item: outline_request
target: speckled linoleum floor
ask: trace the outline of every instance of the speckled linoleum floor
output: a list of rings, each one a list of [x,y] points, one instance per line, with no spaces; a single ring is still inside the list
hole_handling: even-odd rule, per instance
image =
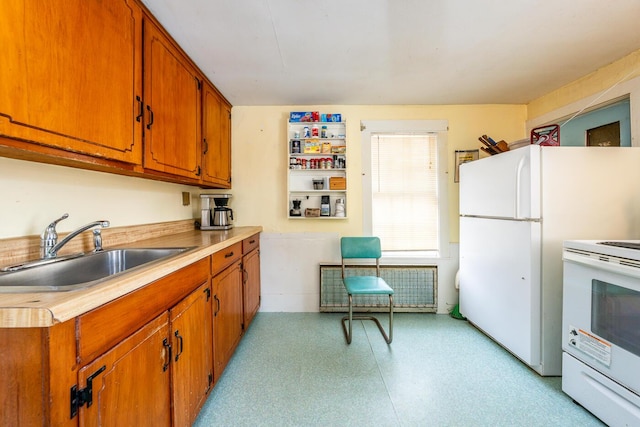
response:
[[[542,378],[502,348],[465,321],[457,320],[446,315],[397,313],[394,318],[394,339],[391,345],[386,344],[372,321],[359,321],[354,324],[353,343],[347,346],[340,324],[341,314],[317,313],[259,313],[241,342],[233,358],[200,413],[194,426],[571,426],[603,426],[598,420],[561,391],[561,377]],[[383,325],[387,325],[386,315],[379,315]]]

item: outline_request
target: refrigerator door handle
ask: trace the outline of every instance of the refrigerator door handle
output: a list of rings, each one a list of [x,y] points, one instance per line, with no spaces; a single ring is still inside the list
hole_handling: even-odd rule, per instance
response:
[[[515,219],[521,219],[520,206],[521,208],[521,197],[522,199],[521,191],[522,171],[524,167],[525,158],[523,156],[519,161],[517,166],[516,175],[515,186],[516,184],[515,193]]]

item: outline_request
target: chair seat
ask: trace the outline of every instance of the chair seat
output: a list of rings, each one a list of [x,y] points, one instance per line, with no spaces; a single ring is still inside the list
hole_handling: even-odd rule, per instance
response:
[[[363,294],[374,294],[393,295],[395,291],[381,278],[373,276],[353,276],[344,278],[343,281],[348,294],[354,295]]]

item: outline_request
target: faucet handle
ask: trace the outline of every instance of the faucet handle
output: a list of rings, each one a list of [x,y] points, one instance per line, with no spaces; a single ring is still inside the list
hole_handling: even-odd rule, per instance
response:
[[[55,228],[58,222],[68,218],[70,214],[66,213],[59,218],[55,220],[46,227],[45,233],[53,231],[55,234]]]
[[[41,250],[43,257],[49,250],[49,249],[56,245],[58,237],[56,230],[57,223],[69,217],[69,213],[65,213],[59,218],[50,223],[43,232],[41,236]]]
[[[65,213],[59,218],[50,223],[46,228],[42,234],[41,238],[44,240],[48,240],[52,239],[57,240],[57,236],[56,227],[57,223],[69,217],[69,213]]]
[[[98,252],[103,251],[101,230],[99,229],[95,229],[91,232],[93,233],[94,247],[94,252]]]

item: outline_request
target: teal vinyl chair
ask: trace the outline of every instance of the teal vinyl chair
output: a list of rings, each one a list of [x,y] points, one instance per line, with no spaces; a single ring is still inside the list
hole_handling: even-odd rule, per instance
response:
[[[372,320],[377,324],[378,328],[388,344],[392,343],[393,333],[393,299],[394,291],[380,276],[380,265],[379,261],[382,254],[379,237],[342,237],[341,242],[342,274],[342,278],[348,297],[349,310],[348,315],[342,318],[342,325],[348,345],[352,340],[352,325],[354,320]],[[376,317],[368,315],[353,316],[353,295],[388,295],[389,299],[389,332],[388,337],[380,322]],[[357,276],[345,277],[345,259],[375,259],[376,265],[376,276]],[[346,324],[348,321],[348,329]]]

